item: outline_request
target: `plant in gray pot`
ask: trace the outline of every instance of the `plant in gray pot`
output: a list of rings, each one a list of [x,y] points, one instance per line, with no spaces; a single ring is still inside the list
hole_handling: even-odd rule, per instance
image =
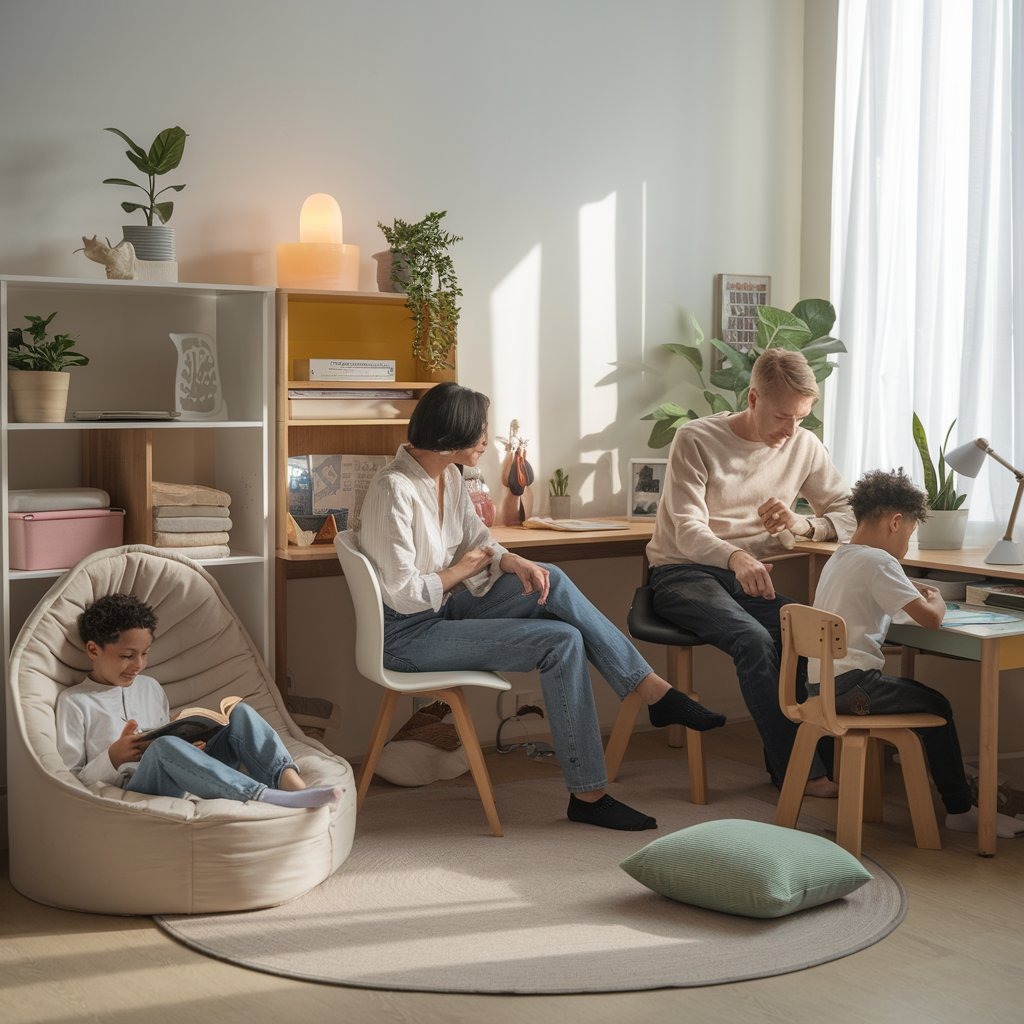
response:
[[[571,496],[568,491],[569,477],[561,468],[557,468],[549,481],[549,513],[552,519],[566,519],[571,518]]]
[[[938,454],[937,464],[933,463],[925,430],[916,412],[913,415],[913,434],[923,466],[925,484],[930,512],[928,520],[920,524],[917,530],[917,541],[919,549],[932,550],[954,550],[962,548],[970,510],[961,508],[967,496],[956,492],[955,485],[955,475],[944,460],[950,436],[956,420],[951,423]]]
[[[134,167],[148,177],[146,186],[123,178],[106,178],[103,183],[136,188],[145,193],[146,202],[122,201],[121,206],[126,213],[141,211],[146,219],[145,225],[127,225],[123,227],[124,239],[131,243],[139,260],[155,262],[176,261],[175,231],[167,225],[174,211],[174,203],[171,199],[158,200],[167,191],[181,192],[186,185],[169,185],[157,190],[156,178],[178,167],[182,158],[187,133],[177,125],[159,133],[147,151],[138,145],[123,132],[115,128],[103,129],[119,136],[129,147],[125,154]]]
[[[74,351],[75,339],[67,334],[56,334],[48,338],[47,328],[58,313],[54,312],[47,317],[25,315],[30,326],[13,328],[8,331],[8,379],[11,396],[12,422],[61,422],[65,421],[70,378],[66,371],[69,367],[89,364],[89,357]]]

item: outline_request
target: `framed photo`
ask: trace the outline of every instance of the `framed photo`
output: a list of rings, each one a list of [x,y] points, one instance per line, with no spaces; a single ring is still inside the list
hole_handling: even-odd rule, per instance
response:
[[[713,335],[741,351],[748,351],[757,343],[758,307],[770,305],[770,277],[729,274],[716,274],[715,283]],[[720,368],[725,363],[721,353],[714,349],[714,369]]]
[[[654,519],[664,486],[668,460],[660,458],[629,459],[629,484],[627,508],[627,518],[632,519]]]

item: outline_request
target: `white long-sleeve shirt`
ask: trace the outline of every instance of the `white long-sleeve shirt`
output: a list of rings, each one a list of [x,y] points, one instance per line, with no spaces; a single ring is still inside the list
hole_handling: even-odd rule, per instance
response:
[[[112,765],[108,752],[109,746],[119,738],[128,720],[136,720],[139,732],[157,728],[170,720],[169,705],[163,687],[152,677],[137,675],[129,687],[98,683],[89,678],[64,690],[58,697],[56,708],[57,741],[59,751],[66,766],[85,786],[100,782],[123,787],[138,766],[138,762],[124,763],[118,769]]]
[[[489,530],[479,518],[456,465],[448,466],[444,473],[444,519],[440,522],[437,485],[403,445],[389,464],[377,474],[369,486],[360,511],[359,547],[375,567],[385,605],[400,613],[409,614],[431,609],[438,611],[446,598],[439,573],[459,561],[467,551],[479,547],[491,547],[495,551],[490,566],[462,584],[477,597],[487,593],[501,572],[499,561],[508,551],[492,539]]]
[[[813,511],[811,540],[850,539],[856,524],[848,502],[849,489],[817,437],[801,428],[779,449],[741,438],[731,429],[728,412],[693,420],[678,429],[670,450],[664,491],[659,502],[653,537],[646,550],[651,566],[692,562],[726,568],[731,554],[740,549],[760,559],[784,552],[780,539],[766,531],[756,509],[771,496],[789,506],[801,495],[811,504]]]

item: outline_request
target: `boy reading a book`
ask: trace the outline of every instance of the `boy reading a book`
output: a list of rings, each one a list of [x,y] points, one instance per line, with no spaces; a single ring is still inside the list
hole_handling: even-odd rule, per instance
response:
[[[858,525],[849,543],[840,546],[825,565],[817,587],[814,606],[841,615],[847,624],[847,656],[835,661],[836,711],[841,714],[868,715],[924,712],[944,717],[947,725],[919,730],[931,773],[947,812],[945,825],[954,831],[977,832],[977,807],[973,807],[949,700],[942,694],[914,680],[885,675],[881,647],[893,616],[901,610],[922,627],[935,630],[942,623],[946,606],[937,589],[907,577],[899,561],[906,554],[913,531],[928,515],[927,496],[900,471],[868,472],[851,490],[850,504]],[[1024,834],[1024,822],[999,813],[996,833],[1003,838]],[[817,692],[819,662],[814,658],[808,662],[809,692]]]
[[[77,621],[92,667],[87,679],[62,691],[56,705],[57,743],[66,767],[85,784],[104,782],[135,792],[180,798],[186,793],[205,799],[255,800],[286,807],[309,808],[336,803],[344,790],[332,787],[307,788],[278,734],[257,712],[241,702],[232,709],[227,724],[206,742],[191,744],[173,735],[146,741],[139,733],[139,725],[151,730],[169,721],[169,707],[162,685],[143,673],[157,623],[153,609],[129,594],[112,594],[87,607]],[[244,764],[248,774],[238,770]]]

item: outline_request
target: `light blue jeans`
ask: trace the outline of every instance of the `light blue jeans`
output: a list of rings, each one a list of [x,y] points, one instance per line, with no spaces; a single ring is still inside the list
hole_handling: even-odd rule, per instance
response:
[[[539,606],[536,593],[524,595],[521,581],[514,574],[504,573],[486,595],[478,598],[463,590],[451,594],[440,610],[402,615],[385,606],[384,664],[395,671],[437,671],[464,669],[499,671],[530,671],[538,668],[554,747],[570,792],[594,791],[607,785],[603,748],[587,662],[592,663],[622,700],[653,670],[625,636],[586,599],[560,569],[545,564],[550,574],[550,591],[546,605]]]
[[[153,741],[143,754],[138,768],[125,787],[126,791],[181,798],[186,792],[203,799],[255,800],[268,787],[277,788],[283,770],[296,767],[276,731],[254,710],[244,703],[235,706],[229,717],[229,724],[208,741],[203,751],[178,737],[162,736]],[[244,765],[249,775],[237,770]]]

